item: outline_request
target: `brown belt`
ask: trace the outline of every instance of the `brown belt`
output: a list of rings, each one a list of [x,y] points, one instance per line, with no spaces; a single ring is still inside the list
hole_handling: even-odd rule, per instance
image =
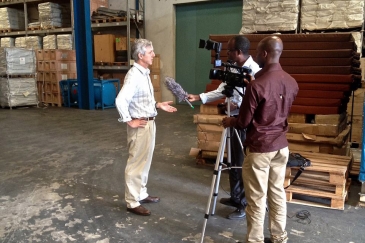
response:
[[[137,120],[135,119],[142,120],[147,120],[145,121],[155,120],[155,117],[145,117],[147,118],[143,117],[139,118],[133,118],[132,116],[132,120]]]

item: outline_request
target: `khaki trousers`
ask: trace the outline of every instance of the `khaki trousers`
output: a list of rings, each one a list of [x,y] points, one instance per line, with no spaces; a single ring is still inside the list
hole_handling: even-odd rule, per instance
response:
[[[287,242],[287,232],[285,231],[286,223],[286,197],[283,185],[285,177],[286,166],[289,154],[288,146],[277,151],[266,153],[250,153],[249,148],[245,148],[245,159],[243,165],[242,171],[247,203],[246,211],[247,227],[247,237],[246,242],[264,243],[264,224],[266,208],[266,201],[268,201],[269,213],[269,227],[272,242]]]
[[[127,125],[127,136],[129,155],[126,166],[125,171],[125,179],[126,183],[125,190],[125,198],[128,208],[134,208],[140,205],[139,201],[145,199],[148,195],[146,187],[154,149],[155,145],[155,138],[156,130],[155,121],[151,120],[153,121],[148,121],[147,125],[143,128],[132,128]]]

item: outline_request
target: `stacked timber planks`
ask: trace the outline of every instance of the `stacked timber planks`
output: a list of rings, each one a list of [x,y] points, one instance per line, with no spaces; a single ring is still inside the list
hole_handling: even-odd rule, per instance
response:
[[[353,36],[349,33],[327,33],[325,34],[281,34],[280,37],[283,41],[284,47],[280,60],[283,69],[297,80],[299,87],[299,93],[291,109],[291,113],[300,114],[320,114],[324,115],[333,114],[340,114],[346,111],[347,105],[351,91],[359,86],[361,81],[360,54],[356,52],[357,48]],[[220,56],[223,62],[227,61],[227,42],[235,35],[210,35],[210,39],[223,43]],[[246,37],[251,41],[250,54],[255,57],[258,43],[265,37],[270,36],[270,34],[247,34]],[[215,51],[211,52],[211,63],[214,63],[215,57]]]
[[[316,152],[328,154],[347,155],[349,151],[347,143],[351,128],[351,126],[347,124],[346,112],[341,114],[325,115],[313,115],[311,116],[303,114],[290,114],[288,118],[289,128],[288,132],[286,136],[289,142],[289,149],[292,150],[308,152]]]
[[[301,155],[311,160],[311,166],[306,168],[296,181],[291,186],[290,184],[299,169],[298,167],[287,167],[286,174],[286,178],[284,183],[284,187],[290,185],[286,190],[287,201],[293,203],[297,203],[312,206],[343,210],[346,199],[347,198],[350,181],[348,178],[349,174],[349,168],[352,162],[352,157],[346,156],[331,155],[319,153],[312,153],[300,152]]]

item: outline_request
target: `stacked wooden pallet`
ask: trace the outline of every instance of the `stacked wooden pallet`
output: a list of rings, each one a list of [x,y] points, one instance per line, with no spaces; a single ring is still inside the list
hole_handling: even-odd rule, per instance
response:
[[[311,167],[306,167],[304,171],[292,185],[290,184],[297,172],[299,168],[293,167],[287,167],[286,175],[286,179],[284,183],[284,187],[289,186],[286,190],[287,201],[293,203],[297,203],[312,206],[343,210],[346,199],[348,194],[348,190],[350,183],[348,179],[349,171],[352,161],[352,157],[346,156],[331,155],[320,153],[312,153],[300,152],[301,155],[311,160]]]

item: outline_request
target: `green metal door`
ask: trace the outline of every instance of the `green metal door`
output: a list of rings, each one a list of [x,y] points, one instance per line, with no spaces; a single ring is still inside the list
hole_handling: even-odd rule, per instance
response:
[[[176,81],[181,84],[184,89],[189,93],[198,94],[204,92],[206,84],[210,83],[209,76],[209,70],[213,67],[210,63],[210,51],[198,48],[199,39],[207,40],[210,34],[238,34],[242,25],[242,0],[234,0],[230,1],[212,1],[200,3],[176,5]]]

